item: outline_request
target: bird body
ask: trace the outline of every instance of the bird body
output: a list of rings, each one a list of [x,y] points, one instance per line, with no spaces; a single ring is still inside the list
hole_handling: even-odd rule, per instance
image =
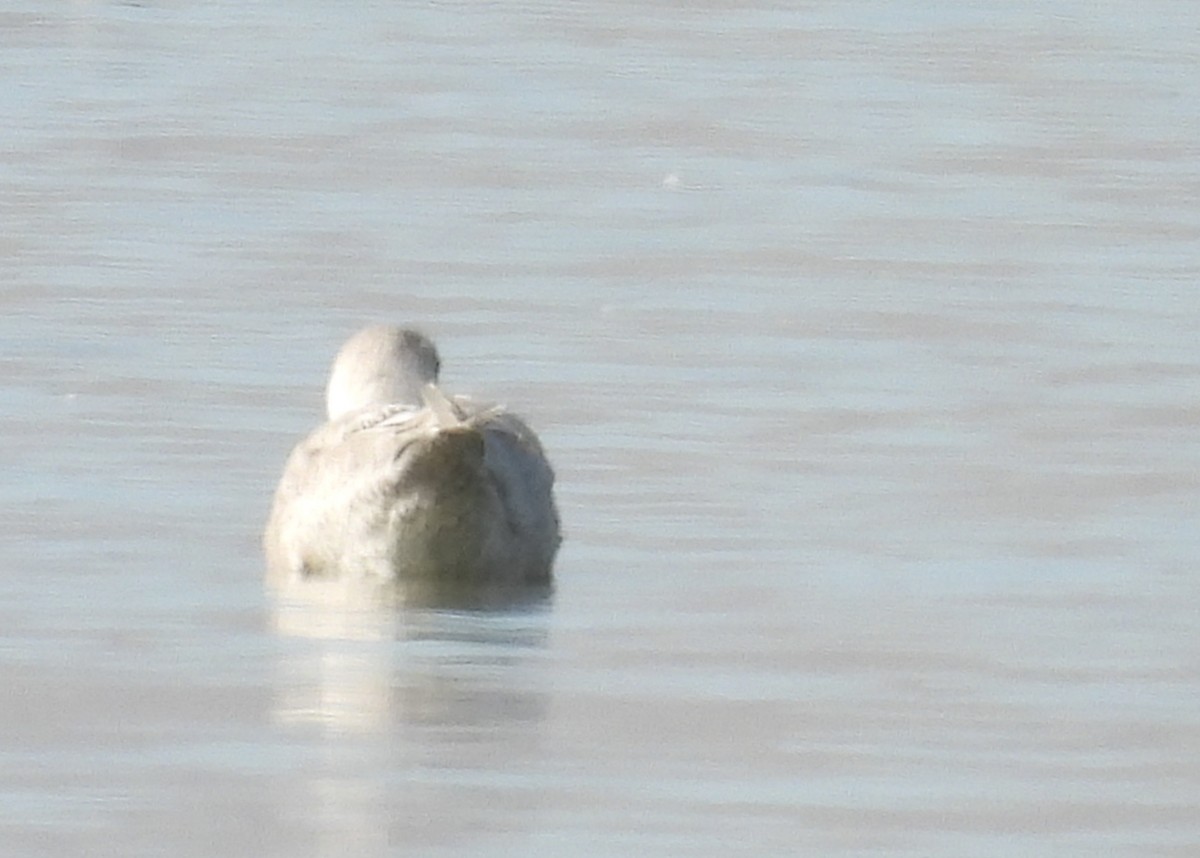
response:
[[[286,463],[263,538],[270,572],[276,580],[358,578],[403,584],[516,585],[548,583],[559,542],[559,520],[553,497],[553,471],[534,432],[521,418],[503,408],[459,396],[447,397],[436,385],[439,362],[432,342],[412,331],[378,325],[359,332],[343,347],[334,365],[327,391],[328,420],[297,445]]]

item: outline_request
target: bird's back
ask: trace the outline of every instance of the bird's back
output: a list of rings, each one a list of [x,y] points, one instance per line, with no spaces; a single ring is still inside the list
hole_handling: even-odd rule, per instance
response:
[[[534,433],[517,415],[455,396],[452,408],[461,419],[453,426],[428,405],[370,406],[322,425],[294,448],[277,489],[264,540],[271,575],[278,581],[313,577],[357,577],[402,583],[435,580],[516,584],[547,582],[559,540],[559,521],[553,498],[553,472]]]

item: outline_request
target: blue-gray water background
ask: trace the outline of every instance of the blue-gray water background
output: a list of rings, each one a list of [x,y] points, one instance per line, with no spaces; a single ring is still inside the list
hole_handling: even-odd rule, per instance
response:
[[[532,856],[1196,856],[1200,840],[1200,5],[1175,1],[547,3],[84,2],[12,0],[0,13],[0,848],[12,856]],[[320,418],[322,375],[343,336],[372,319],[419,323],[441,343],[447,388],[506,401],[534,422],[557,466],[566,534],[554,600],[536,610],[481,614],[373,612],[279,600],[264,592],[257,537],[287,449]]]

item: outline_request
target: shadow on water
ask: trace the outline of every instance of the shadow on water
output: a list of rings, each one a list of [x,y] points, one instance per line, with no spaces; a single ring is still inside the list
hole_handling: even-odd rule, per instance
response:
[[[552,607],[554,588],[553,581],[533,583],[490,583],[458,578],[439,580],[410,580],[402,582],[384,582],[363,578],[348,580],[312,577],[306,578],[287,578],[268,572],[265,585],[273,603],[326,614],[345,610],[356,616],[366,614],[397,619],[422,611],[466,612],[480,615],[547,611]]]

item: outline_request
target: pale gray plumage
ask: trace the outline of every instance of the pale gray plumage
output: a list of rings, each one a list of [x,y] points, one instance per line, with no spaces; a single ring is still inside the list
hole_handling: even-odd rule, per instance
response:
[[[559,541],[559,520],[553,497],[553,471],[534,432],[516,414],[460,396],[446,397],[436,386],[440,362],[433,343],[415,331],[376,325],[359,332],[343,346],[334,363],[326,393],[328,421],[295,447],[284,469],[264,536],[269,569],[275,579],[363,577],[403,584],[407,582],[516,585],[548,582]]]

